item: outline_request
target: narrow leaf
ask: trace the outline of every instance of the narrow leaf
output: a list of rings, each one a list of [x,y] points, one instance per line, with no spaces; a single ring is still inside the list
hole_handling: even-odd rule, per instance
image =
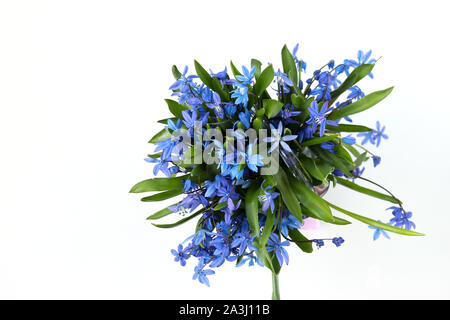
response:
[[[268,118],[271,118],[277,115],[280,111],[283,106],[283,103],[277,100],[269,99],[265,99],[267,100],[263,100],[263,106],[266,111],[265,113]]]
[[[274,77],[274,72],[273,67],[274,66],[270,65],[269,66],[265,68],[257,80],[254,87],[254,91],[257,96],[260,97],[268,86],[269,86],[272,81]]]
[[[293,242],[303,251],[307,253],[312,253],[313,249],[312,242],[310,241],[302,234],[296,229],[293,229],[289,230],[289,237],[296,242]]]
[[[151,223],[155,226],[161,228],[172,228],[180,225],[192,219],[205,211],[205,208],[203,208],[195,213],[174,223],[170,224],[157,224]]]
[[[368,109],[384,99],[391,93],[394,87],[391,87],[384,90],[377,91],[369,94],[361,99],[331,113],[328,118],[330,120],[335,120],[357,113],[364,111]]]
[[[392,196],[385,194],[379,192],[365,187],[363,187],[357,184],[347,180],[340,177],[336,177],[336,179],[337,183],[351,189],[370,196],[383,200],[398,204],[399,201],[392,197]]]
[[[332,140],[338,136],[338,134],[335,134],[331,135],[325,135],[321,137],[315,137],[308,140],[302,142],[301,144],[304,146],[309,146],[313,145],[318,144]]]
[[[165,191],[149,196],[142,198],[141,201],[146,202],[152,202],[165,200],[179,195],[184,192],[181,190],[183,189],[174,189],[176,190],[171,190]]]
[[[396,227],[368,218],[346,210],[328,202],[327,202],[329,206],[349,216],[366,224],[373,226],[377,228],[396,233],[404,235],[413,236],[424,236],[425,234],[409,230]]]
[[[288,178],[282,167],[280,167],[277,174],[273,175],[276,181],[276,188],[280,191],[282,199],[288,210],[302,223],[302,213],[300,205],[296,195],[293,191],[292,187]]]

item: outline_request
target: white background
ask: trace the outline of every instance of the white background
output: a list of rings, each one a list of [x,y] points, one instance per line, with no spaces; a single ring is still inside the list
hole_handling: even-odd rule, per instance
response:
[[[127,193],[134,183],[152,176],[152,166],[142,160],[153,149],[146,141],[161,128],[155,121],[170,116],[163,99],[169,97],[168,87],[172,82],[171,64],[192,66],[193,58],[217,72],[233,59],[236,65],[249,64],[252,57],[281,66],[280,51],[284,42],[291,48],[300,41],[299,55],[307,61],[310,72],[333,58],[338,62],[346,58],[356,58],[357,49],[373,49],[374,57],[383,56],[374,70],[375,79],[364,79],[360,86],[367,92],[395,85],[395,89],[387,99],[363,115],[355,116],[354,121],[370,126],[378,119],[386,126],[390,139],[382,142],[377,152],[382,156],[382,164],[374,171],[368,163],[366,175],[389,187],[414,214],[414,221],[426,237],[416,238],[395,235],[372,242],[372,230],[359,223],[344,227],[324,227],[306,234],[312,237],[343,236],[346,241],[340,249],[329,245],[307,256],[294,247],[289,248],[291,264],[282,270],[280,278],[282,299],[341,298],[345,299],[450,298],[449,183],[449,108],[448,81],[450,52],[448,42],[449,21],[447,1],[171,1],[0,1],[0,298],[43,298],[232,299],[265,299],[271,296],[270,272],[262,268],[236,268],[231,264],[221,267],[211,279],[212,287],[208,288],[192,280],[194,260],[185,269],[174,263],[169,250],[187,237],[193,229],[192,222],[177,229],[163,230],[154,227],[144,218],[167,205],[139,202],[139,196]],[[358,213],[386,221],[391,215],[385,210],[390,204],[337,188],[327,194],[327,199]]]

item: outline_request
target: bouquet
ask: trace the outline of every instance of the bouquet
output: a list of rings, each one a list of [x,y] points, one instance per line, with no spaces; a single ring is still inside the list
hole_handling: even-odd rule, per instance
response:
[[[380,102],[392,92],[392,87],[365,95],[357,83],[366,76],[373,78],[372,71],[377,61],[371,58],[371,51],[364,53],[359,51],[357,60],[347,59],[336,65],[333,59],[305,78],[307,63],[297,57],[298,45],[291,52],[285,45],[281,51],[282,71],[252,58],[250,68],[243,66],[240,71],[231,61],[231,74],[225,69],[217,73],[206,70],[199,62],[194,61],[196,74],[189,75],[187,66],[181,73],[175,65],[171,68],[176,81],[169,87],[174,98],[165,100],[173,117],[157,121],[166,126],[148,142],[156,145],[155,153],[150,155],[144,160],[154,164],[153,173],[166,175],[139,182],[131,189],[131,193],[158,192],[141,199],[145,202],[160,201],[177,197],[173,204],[149,216],[149,221],[171,216],[180,216],[179,221],[167,224],[153,224],[160,228],[172,228],[197,218],[193,233],[181,238],[178,247],[171,250],[175,260],[184,266],[190,258],[196,259],[193,279],[209,286],[209,276],[215,273],[215,269],[229,261],[239,266],[265,266],[271,271],[273,288],[272,299],[280,299],[278,275],[283,265],[289,263],[288,247],[292,244],[304,252],[312,253],[314,244],[318,249],[328,240],[338,247],[345,241],[339,236],[326,239],[308,239],[302,233],[302,227],[307,219],[317,219],[329,224],[348,225],[352,222],[334,214],[339,213],[366,224],[374,230],[374,241],[381,235],[389,238],[387,231],[405,235],[416,236],[424,234],[413,231],[415,224],[410,220],[412,213],[405,210],[401,201],[388,190],[377,183],[363,176],[365,162],[372,160],[374,168],[380,164],[381,158],[367,148],[369,144],[379,146],[381,141],[388,138],[378,121],[375,129],[352,123],[351,115],[365,111]],[[338,184],[351,190],[389,202],[392,215],[385,223],[349,211],[323,199],[324,193]],[[376,190],[359,185],[358,180],[372,184]]]

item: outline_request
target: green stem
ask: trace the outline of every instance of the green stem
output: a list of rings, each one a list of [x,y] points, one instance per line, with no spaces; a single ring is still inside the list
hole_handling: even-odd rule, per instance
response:
[[[280,296],[279,283],[278,276],[276,273],[272,273],[272,286],[273,290],[272,295],[272,300],[280,300]]]

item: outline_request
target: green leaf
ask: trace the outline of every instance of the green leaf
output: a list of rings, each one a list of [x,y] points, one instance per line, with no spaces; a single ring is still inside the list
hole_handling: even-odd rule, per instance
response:
[[[302,223],[302,211],[298,200],[297,199],[296,195],[293,191],[288,177],[284,171],[280,166],[277,174],[273,175],[276,181],[276,188],[280,191],[282,199],[288,210]]]
[[[345,160],[349,163],[353,165],[354,167],[354,163],[352,158],[349,153],[345,150],[345,148],[340,145],[342,144],[336,143],[335,145],[336,155],[341,158]]]
[[[372,131],[374,130],[365,126],[358,125],[344,124],[340,124],[337,126],[326,125],[326,129],[331,131],[338,132],[367,132]]]
[[[304,236],[296,229],[290,229],[289,232],[289,237],[296,242],[293,242],[303,251],[307,253],[312,253],[313,249],[312,242],[310,241]]]
[[[259,246],[264,248],[269,238],[273,228],[275,220],[275,213],[270,210],[268,210],[267,216],[264,228],[259,242]]]
[[[391,202],[397,204],[399,201],[393,197],[389,195],[381,193],[377,191],[364,187],[340,177],[336,177],[337,183],[355,191],[383,200]]]
[[[337,89],[332,92],[331,93],[331,98],[332,98],[329,104],[330,105],[332,105],[337,98],[343,93],[358,82],[363,78],[369,74],[372,70],[374,68],[375,64],[362,64],[354,69],[346,79]]]
[[[162,218],[173,213],[173,211],[172,211],[167,207],[153,214],[148,217],[147,216],[147,220],[154,220]],[[174,205],[176,205],[175,203]]]
[[[263,101],[263,106],[266,111],[265,113],[268,118],[271,118],[277,115],[280,111],[283,106],[283,103],[277,100],[270,99],[266,99],[264,100]]]
[[[198,61],[194,60],[194,63],[197,74],[202,82],[209,88],[214,91],[218,93],[223,101],[229,101],[229,97],[228,93],[223,90],[221,85],[219,81],[215,78],[211,77],[209,73],[204,69]]]
[[[282,62],[284,73],[286,73],[292,81],[294,84],[298,84],[298,78],[297,67],[292,55],[286,45],[284,45],[282,49]]]
[[[344,225],[351,224],[350,222],[341,218],[334,216],[333,215],[333,220],[329,220],[327,217],[328,220],[324,220],[318,215],[314,212],[310,210],[306,207],[301,205],[303,213],[307,216],[313,218],[332,224],[339,225]]]
[[[314,213],[315,217],[319,219],[328,222],[333,222],[333,217],[330,209],[324,200],[304,184],[294,177],[289,176],[288,179],[288,185],[302,205],[307,208],[310,212]]]
[[[272,65],[269,65],[269,66],[265,68],[257,80],[254,87],[254,91],[257,96],[260,97],[268,86],[269,86],[272,81],[274,77],[274,71]]]
[[[166,102],[171,113],[177,118],[182,118],[182,112],[183,110],[187,110],[190,109],[186,106],[182,105],[175,101],[170,99],[165,99]]]
[[[158,191],[177,190],[184,188],[180,180],[186,179],[189,175],[183,175],[183,176],[168,178],[154,178],[145,180],[138,183],[131,188],[130,193],[138,193],[154,191]]]
[[[308,140],[302,142],[301,144],[304,146],[309,146],[319,144],[335,139],[339,134],[335,134],[331,135],[325,135],[321,137],[315,137]]]
[[[206,208],[203,208],[195,213],[174,223],[170,224],[157,224],[151,223],[155,226],[161,228],[172,228],[180,225],[192,219],[205,211]]]
[[[251,67],[254,68],[252,67],[256,66],[255,75],[255,79],[257,80],[261,74],[261,68],[262,64],[259,60],[255,59],[251,59]]]
[[[165,200],[179,195],[184,192],[181,190],[183,189],[174,189],[176,190],[171,190],[165,191],[149,196],[142,198],[141,201],[146,202],[152,202]]]
[[[258,216],[259,206],[258,193],[260,192],[259,183],[254,182],[248,191],[245,197],[245,206],[246,216],[249,223],[250,228],[254,234],[259,235],[259,223]]]
[[[227,207],[227,202],[225,201],[223,202],[222,202],[218,204],[214,207],[214,211],[217,211],[224,208],[225,207]]]
[[[242,74],[235,66],[231,60],[230,59],[230,64],[232,72],[234,75],[234,76],[238,75],[242,75]]]
[[[182,75],[181,73],[176,66],[177,65],[173,65],[172,68],[172,73],[175,79],[178,80]]]
[[[381,101],[391,93],[394,87],[391,87],[384,90],[377,91],[369,94],[357,101],[352,103],[349,105],[341,109],[338,109],[330,114],[328,118],[330,120],[335,120],[357,113],[364,111],[368,109],[376,104]]]
[[[176,122],[177,118],[175,117],[170,117],[172,118],[167,118],[159,120],[156,122],[167,125],[169,119]]]
[[[344,160],[332,153],[322,149],[319,147],[315,148],[314,147],[314,151],[320,158],[336,167],[336,168],[340,170],[346,175],[353,178],[353,174],[350,172],[348,167]]]
[[[167,139],[172,137],[172,135],[169,131],[164,128],[152,137],[148,142],[149,143],[156,143]]]
[[[337,206],[328,202],[327,202],[329,206],[349,216],[366,224],[373,226],[377,228],[396,233],[404,235],[413,236],[424,236],[425,234],[405,229],[403,229],[386,224],[351,212]]]

